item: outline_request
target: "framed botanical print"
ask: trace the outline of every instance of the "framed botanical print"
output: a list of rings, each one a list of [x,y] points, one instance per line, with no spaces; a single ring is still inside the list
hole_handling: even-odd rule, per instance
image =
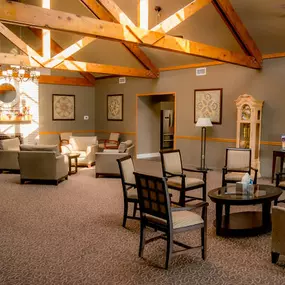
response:
[[[75,120],[75,95],[55,94],[53,94],[52,101],[52,119],[55,120]]]
[[[123,119],[123,94],[113,94],[111,95],[107,95],[107,119],[111,121],[122,121]]]
[[[221,88],[217,89],[200,89],[194,90],[194,120],[195,124],[197,122],[198,118],[210,118],[212,123],[215,124],[221,124],[222,122],[222,96],[223,90],[224,89]]]

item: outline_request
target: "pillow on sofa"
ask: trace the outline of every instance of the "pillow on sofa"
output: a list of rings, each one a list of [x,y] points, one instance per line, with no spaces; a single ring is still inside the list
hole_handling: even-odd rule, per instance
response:
[[[3,150],[7,150],[18,151],[20,150],[20,142],[19,138],[11,138],[13,139],[8,139],[2,140],[2,144]]]
[[[124,153],[126,151],[127,147],[126,143],[125,142],[121,142],[119,145],[118,150],[119,153]]]
[[[80,151],[78,150],[86,151],[87,147],[92,145],[96,145],[98,143],[97,140],[97,136],[71,136],[69,140],[70,143],[72,147],[72,150],[77,151],[75,150]]]
[[[56,153],[56,155],[60,155],[60,153],[57,145],[26,145],[22,144],[24,145],[20,145],[20,150],[23,151],[52,151]]]

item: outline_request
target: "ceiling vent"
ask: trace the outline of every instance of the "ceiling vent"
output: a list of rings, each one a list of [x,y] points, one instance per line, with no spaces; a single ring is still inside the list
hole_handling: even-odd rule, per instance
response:
[[[207,71],[206,73],[206,67],[202,67],[204,68],[197,68],[196,71],[196,76],[202,76],[206,75]]]
[[[119,80],[119,84],[125,84],[126,82],[126,77],[120,77]]]

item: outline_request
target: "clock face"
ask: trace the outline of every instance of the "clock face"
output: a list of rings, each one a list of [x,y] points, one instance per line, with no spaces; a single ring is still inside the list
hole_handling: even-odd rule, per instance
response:
[[[107,106],[108,120],[122,120],[123,118],[123,95],[119,94],[121,95],[108,95],[107,100]]]
[[[249,105],[246,104],[242,106],[241,113],[241,119],[244,120],[250,120],[251,116],[251,109]]]

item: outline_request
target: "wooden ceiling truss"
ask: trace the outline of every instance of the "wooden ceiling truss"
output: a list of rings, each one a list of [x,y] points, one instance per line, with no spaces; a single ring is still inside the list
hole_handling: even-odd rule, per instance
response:
[[[78,0],[99,19],[92,18],[50,9],[49,0],[41,0],[44,4],[40,7],[4,0],[0,0],[0,32],[27,55],[18,55],[0,54],[0,64],[15,64],[23,61],[30,66],[75,71],[80,72],[90,84],[94,84],[95,79],[90,72],[122,76],[130,76],[146,78],[158,78],[159,70],[139,46],[145,46],[185,54],[206,58],[256,69],[260,69],[262,65],[262,54],[251,37],[237,14],[233,8],[229,0],[197,0],[193,1],[154,27],[150,31],[141,27],[148,27],[148,15],[146,15],[149,0],[138,0],[139,21],[139,27],[135,25],[113,0]],[[210,3],[212,3],[240,45],[244,53],[231,51],[181,38],[172,36],[166,34],[181,23]],[[71,56],[89,44],[94,42],[97,38],[118,41],[128,49],[138,60],[144,68],[133,68],[75,61]],[[42,37],[43,51],[41,56],[16,35],[7,28],[3,23],[26,26],[30,28],[38,36]],[[82,35],[82,39],[63,50],[50,36],[50,30],[69,32]],[[51,50],[56,55],[52,57]]]

